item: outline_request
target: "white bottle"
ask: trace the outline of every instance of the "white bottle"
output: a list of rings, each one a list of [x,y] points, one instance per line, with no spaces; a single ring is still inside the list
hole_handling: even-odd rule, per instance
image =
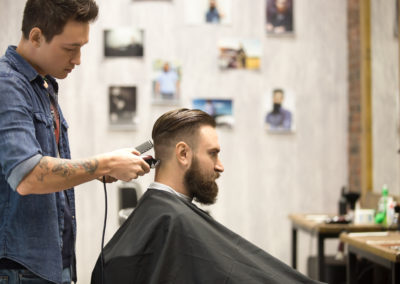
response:
[[[387,202],[386,215],[386,222],[387,226],[390,226],[395,225],[394,223],[395,219],[394,221],[395,212],[394,208],[396,205],[396,201],[394,201],[393,197],[388,196]]]

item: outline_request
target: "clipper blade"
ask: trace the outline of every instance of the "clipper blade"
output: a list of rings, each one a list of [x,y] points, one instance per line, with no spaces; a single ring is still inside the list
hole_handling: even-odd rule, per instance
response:
[[[152,169],[156,168],[160,163],[160,160],[155,159],[151,156],[149,155],[147,156],[142,156],[142,157],[145,161],[150,167]]]

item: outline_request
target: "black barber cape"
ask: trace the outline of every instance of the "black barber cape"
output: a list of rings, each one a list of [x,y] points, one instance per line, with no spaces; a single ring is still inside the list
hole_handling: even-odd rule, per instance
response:
[[[99,258],[92,273],[92,284],[159,283],[174,283],[181,284],[202,283],[206,284],[221,283],[238,283],[242,284],[255,283],[319,283],[308,278],[231,231],[219,223],[193,204],[169,192],[149,188],[140,200],[136,209],[122,225],[104,249],[104,282],[102,282],[101,262]]]

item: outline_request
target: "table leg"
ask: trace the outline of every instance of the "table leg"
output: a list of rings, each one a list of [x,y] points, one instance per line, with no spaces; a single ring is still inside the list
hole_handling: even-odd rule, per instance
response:
[[[318,278],[320,281],[324,281],[325,275],[324,276],[325,268],[324,247],[324,237],[319,234],[318,235],[318,261],[317,265],[318,269]]]
[[[349,251],[348,252],[348,257],[346,267],[346,274],[347,284],[355,284],[357,283],[356,266],[357,259],[355,254]]]
[[[392,262],[391,266],[391,274],[392,282],[390,283],[394,284],[399,283],[400,279],[400,263]]]
[[[297,267],[297,230],[296,228],[292,228],[292,266],[295,270]]]

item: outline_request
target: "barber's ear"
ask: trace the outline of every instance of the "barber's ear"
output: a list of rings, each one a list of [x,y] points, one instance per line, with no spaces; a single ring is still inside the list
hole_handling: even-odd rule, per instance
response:
[[[192,151],[188,144],[185,144],[187,143],[180,141],[182,142],[176,143],[175,154],[178,161],[182,166],[189,167],[192,159],[192,155],[193,155]]]
[[[40,46],[45,39],[43,34],[41,30],[37,27],[33,27],[35,28],[32,28],[29,34],[29,40],[32,44],[33,46],[37,48],[40,47]]]

